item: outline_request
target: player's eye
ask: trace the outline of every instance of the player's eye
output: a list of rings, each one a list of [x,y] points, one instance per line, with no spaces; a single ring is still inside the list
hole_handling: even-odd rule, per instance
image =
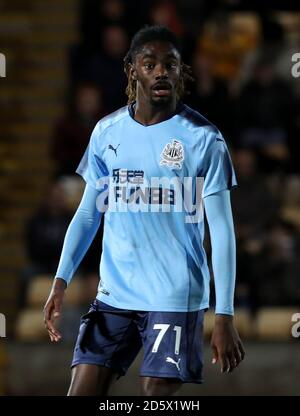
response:
[[[172,69],[176,69],[177,65],[177,63],[175,62],[170,62],[166,64],[167,69],[171,70]]]
[[[145,63],[144,65],[147,70],[152,70],[154,68],[154,64],[150,63]]]

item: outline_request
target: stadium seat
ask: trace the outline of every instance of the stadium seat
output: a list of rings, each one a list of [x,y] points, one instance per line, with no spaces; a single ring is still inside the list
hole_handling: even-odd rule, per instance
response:
[[[39,275],[34,277],[31,281],[29,285],[27,299],[27,306],[35,307],[39,307],[43,305],[47,299],[48,296],[52,285],[53,279],[53,278],[47,275]]]
[[[16,340],[24,342],[42,342],[44,341],[49,342],[49,337],[44,325],[44,319],[43,310],[40,308],[26,308],[20,311],[17,321],[16,320],[15,332]],[[68,305],[65,305],[61,317],[56,324],[56,327],[61,331],[64,341],[73,343],[77,336],[80,317],[83,312],[81,308]]]
[[[299,307],[268,307],[260,309],[258,312],[256,320],[256,334],[259,340],[287,340],[292,339],[291,331],[293,324],[292,320],[292,316],[298,311],[299,311]]]
[[[204,335],[204,339],[209,340],[213,330],[215,319],[215,315],[213,311],[211,310],[210,310],[206,312],[204,318],[204,329],[203,331]]]
[[[32,279],[29,286],[27,300],[27,306],[39,308],[43,307],[48,297],[53,281],[53,276],[47,275],[38,275]],[[82,284],[78,276],[75,276],[73,281],[68,287],[65,298],[64,302],[68,305],[77,305],[81,304],[82,300],[82,291],[81,286]]]
[[[254,334],[254,324],[253,319],[250,313],[247,309],[237,308],[235,311],[234,323],[237,330],[242,339],[247,338],[247,339],[251,338]]]
[[[239,333],[242,338],[252,338],[254,331],[253,324],[253,320],[249,311],[242,309],[235,309],[234,323]],[[210,338],[213,330],[215,319],[215,314],[212,310],[205,313],[204,330],[204,335],[205,339]]]
[[[16,338],[20,341],[24,341],[28,342],[32,341],[34,342],[41,341],[47,339],[48,335],[46,331],[44,326],[43,315],[43,310],[41,309],[28,308],[21,311],[18,318],[16,323],[15,332]]]

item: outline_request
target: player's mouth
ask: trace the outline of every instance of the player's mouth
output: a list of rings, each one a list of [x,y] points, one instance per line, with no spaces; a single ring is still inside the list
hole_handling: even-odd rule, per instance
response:
[[[171,84],[164,82],[160,82],[155,84],[154,85],[152,88],[154,95],[160,97],[169,96],[172,92],[172,88]]]

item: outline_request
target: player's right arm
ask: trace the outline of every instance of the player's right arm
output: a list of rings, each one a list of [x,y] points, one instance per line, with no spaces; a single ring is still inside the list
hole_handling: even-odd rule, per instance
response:
[[[96,204],[100,191],[87,184],[81,201],[75,214],[67,230],[65,238],[59,264],[55,279],[47,301],[44,308],[44,322],[51,341],[58,342],[61,338],[61,333],[57,330],[55,322],[60,316],[65,292],[68,284],[71,280],[81,261],[88,249],[95,236],[100,224],[102,214],[97,208]]]

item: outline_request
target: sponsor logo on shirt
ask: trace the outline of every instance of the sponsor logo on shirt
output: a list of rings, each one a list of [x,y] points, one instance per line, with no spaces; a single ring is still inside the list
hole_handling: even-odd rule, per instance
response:
[[[96,201],[97,209],[101,212],[165,212],[183,212],[187,215],[185,221],[188,223],[198,223],[203,220],[203,206],[202,193],[204,177],[180,177],[176,175],[169,177],[167,176],[146,178],[144,170],[136,169],[115,168],[112,172],[112,176],[101,178],[97,181],[97,188],[102,190]]]

